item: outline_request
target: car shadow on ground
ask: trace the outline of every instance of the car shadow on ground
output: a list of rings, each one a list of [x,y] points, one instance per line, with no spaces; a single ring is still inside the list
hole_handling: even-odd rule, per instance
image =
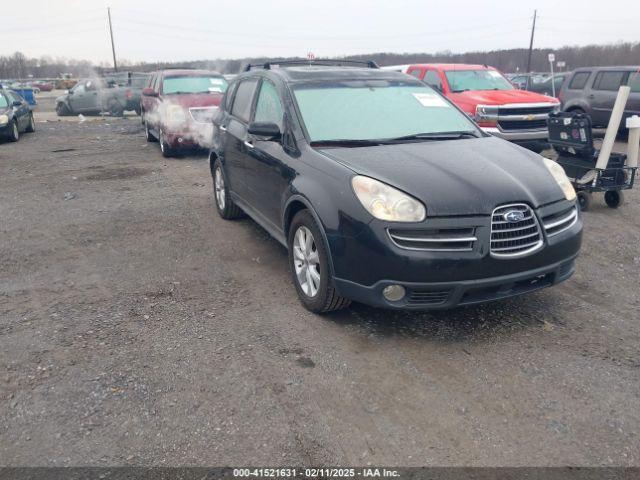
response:
[[[471,340],[486,341],[534,330],[552,328],[563,321],[557,313],[556,296],[548,289],[536,293],[475,306],[458,307],[450,310],[410,311],[397,311],[376,308],[354,303],[347,309],[325,315],[325,318],[339,325],[360,329],[365,334],[388,338],[393,337],[418,338],[447,343],[464,342]]]

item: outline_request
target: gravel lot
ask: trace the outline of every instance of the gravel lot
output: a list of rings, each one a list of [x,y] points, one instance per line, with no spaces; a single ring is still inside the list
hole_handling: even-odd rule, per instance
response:
[[[0,464],[11,465],[405,465],[521,466],[526,465],[640,465],[640,322],[638,289],[640,261],[640,211],[638,190],[629,192],[625,206],[610,211],[599,196],[586,216],[584,246],[575,277],[563,285],[509,301],[439,313],[393,313],[358,305],[324,318],[308,313],[298,302],[288,274],[285,250],[250,219],[226,223],[215,214],[206,154],[163,160],[156,144],[146,144],[138,118],[54,119],[51,97],[40,104],[36,134],[24,135],[18,144],[0,144]]]

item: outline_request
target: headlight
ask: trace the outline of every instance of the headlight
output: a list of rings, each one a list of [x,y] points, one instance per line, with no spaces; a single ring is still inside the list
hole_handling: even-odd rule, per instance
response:
[[[9,118],[8,116],[3,114],[4,115],[0,115],[0,125],[5,125],[9,122]]]
[[[352,178],[352,185],[355,193],[358,199],[367,211],[376,218],[382,220],[398,222],[418,222],[423,221],[426,217],[426,208],[422,203],[406,194],[392,187],[374,179],[362,176],[356,176]]]
[[[553,113],[559,113],[561,110],[561,105],[562,104],[558,103],[554,105],[553,109]],[[556,93],[558,93],[557,91]]]
[[[184,110],[181,106],[177,105],[168,105],[166,109],[166,118],[168,123],[177,124],[186,122],[186,116]]]
[[[558,184],[562,190],[567,200],[571,201],[576,198],[576,193],[563,168],[556,162],[546,158],[543,158],[545,165]]]

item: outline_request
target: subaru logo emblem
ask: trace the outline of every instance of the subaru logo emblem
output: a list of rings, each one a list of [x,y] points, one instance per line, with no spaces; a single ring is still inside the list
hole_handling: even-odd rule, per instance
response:
[[[503,215],[504,220],[510,223],[515,223],[523,221],[525,218],[525,213],[521,211],[517,210],[510,210]]]

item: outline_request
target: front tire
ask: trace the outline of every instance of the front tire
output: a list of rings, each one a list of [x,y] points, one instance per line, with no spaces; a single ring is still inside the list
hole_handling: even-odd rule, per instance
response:
[[[160,143],[160,147],[163,157],[168,158],[173,157],[174,155],[174,151],[167,143],[163,132],[160,128],[159,133],[158,142]]]
[[[18,141],[20,136],[18,126],[16,120],[11,121],[11,126],[9,131],[8,140],[11,142],[16,142]]]
[[[216,207],[219,214],[223,219],[230,220],[236,219],[243,216],[243,211],[234,203],[229,194],[229,190],[225,178],[220,160],[216,160],[213,171],[213,177],[214,195]]]
[[[300,300],[304,307],[315,313],[325,313],[345,308],[352,302],[348,299],[343,297],[338,294],[332,282],[329,265],[327,249],[319,227],[308,210],[302,210],[296,214],[291,224],[288,237],[288,253],[290,268],[294,284]]]
[[[592,194],[589,192],[583,191],[581,191],[577,193],[578,203],[581,211],[587,211],[590,209],[592,201]]]

